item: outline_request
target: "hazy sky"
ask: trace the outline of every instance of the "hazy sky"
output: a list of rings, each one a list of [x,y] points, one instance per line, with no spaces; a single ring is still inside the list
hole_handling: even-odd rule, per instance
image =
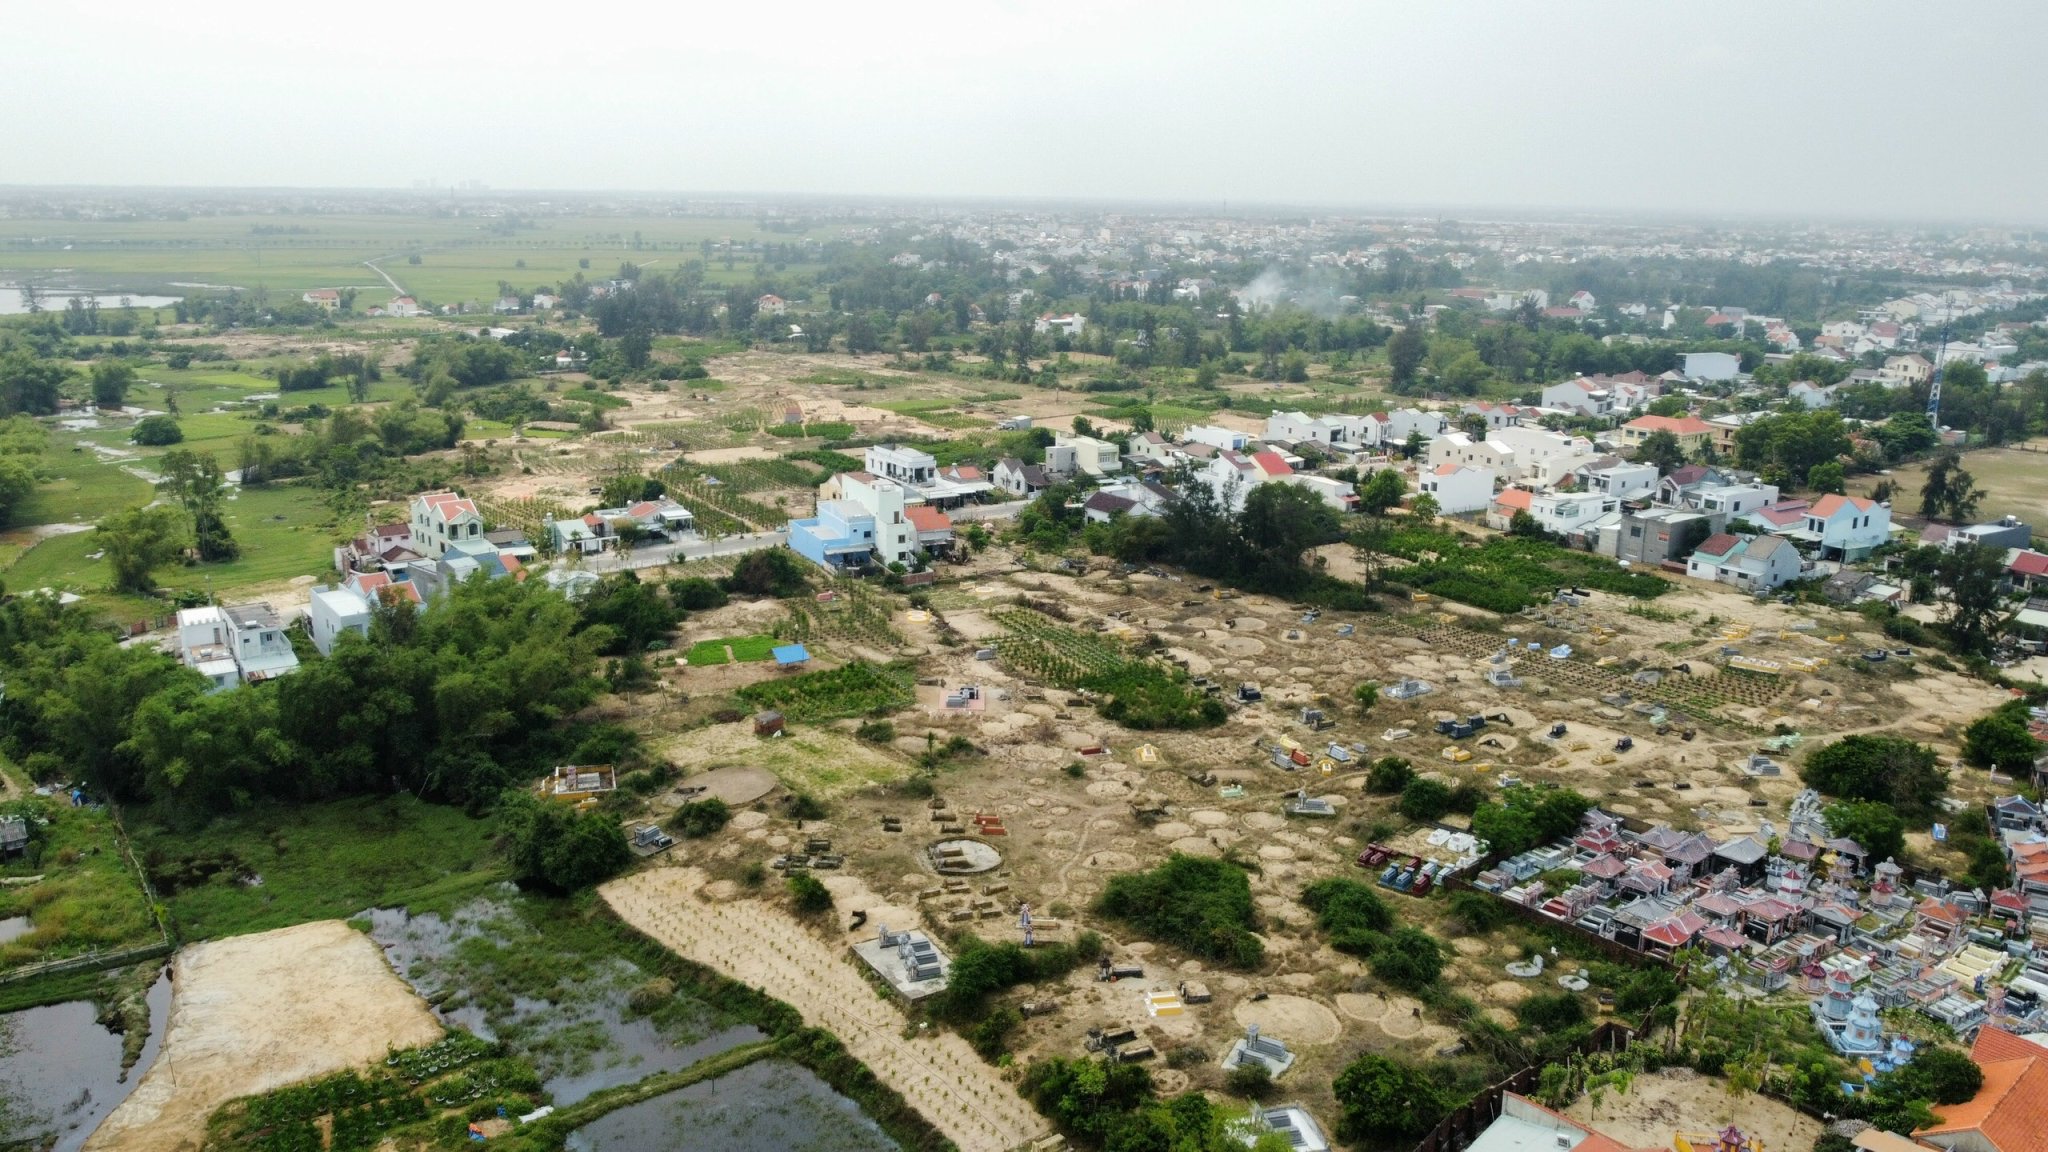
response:
[[[174,3],[115,0],[86,7],[23,0],[0,20],[0,183],[400,187],[478,179],[494,187],[1214,200],[1433,207],[1496,206],[2048,221],[2048,89],[2037,73],[2048,17],[2041,0],[1985,0],[1964,5],[1822,0],[1693,3],[1209,0],[683,3]]]

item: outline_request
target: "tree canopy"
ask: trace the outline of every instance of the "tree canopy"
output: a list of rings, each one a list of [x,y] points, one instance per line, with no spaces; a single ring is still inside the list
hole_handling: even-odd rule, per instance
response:
[[[1810,751],[1799,771],[1807,785],[1827,795],[1846,800],[1874,801],[1893,806],[1904,813],[1917,816],[1930,814],[1949,786],[1947,776],[1940,770],[1934,750],[1901,736],[1855,733]]]

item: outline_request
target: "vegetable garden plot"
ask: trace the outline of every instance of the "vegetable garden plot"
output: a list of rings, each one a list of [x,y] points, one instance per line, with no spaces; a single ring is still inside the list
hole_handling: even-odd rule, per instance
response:
[[[895,711],[912,706],[915,702],[911,670],[894,665],[880,666],[858,660],[834,670],[809,673],[748,685],[738,690],[738,696],[754,707],[777,709],[792,721],[816,721]]]

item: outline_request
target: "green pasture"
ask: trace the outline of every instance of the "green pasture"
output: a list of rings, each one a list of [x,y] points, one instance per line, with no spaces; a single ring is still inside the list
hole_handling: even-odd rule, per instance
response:
[[[435,218],[382,215],[263,215],[210,217],[180,221],[93,221],[12,219],[0,223],[0,281],[28,277],[42,283],[178,295],[177,282],[237,287],[287,299],[312,288],[359,287],[359,309],[381,303],[394,293],[365,261],[373,261],[414,295],[441,302],[494,299],[501,280],[527,291],[573,277],[580,270],[591,279],[607,278],[628,261],[656,271],[671,270],[687,259],[701,259],[702,241],[780,242],[837,236],[839,225],[822,225],[803,235],[762,232],[754,219],[647,216],[542,218],[532,227],[496,232],[496,222],[475,218]],[[718,256],[708,261],[707,278],[720,284],[751,281],[754,263],[741,254],[729,272]],[[816,268],[793,264],[784,272],[800,276]],[[258,229],[301,229],[292,234],[259,234]]]

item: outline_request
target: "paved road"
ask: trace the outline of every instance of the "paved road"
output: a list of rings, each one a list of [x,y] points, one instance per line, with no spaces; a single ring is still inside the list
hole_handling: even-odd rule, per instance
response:
[[[1032,501],[1024,500],[1000,504],[980,505],[967,505],[949,512],[948,515],[955,521],[979,521],[1015,518]]]
[[[787,543],[787,531],[777,531],[733,535],[710,540],[692,539],[674,543],[638,546],[630,552],[610,551],[584,557],[580,566],[583,570],[603,573],[630,569],[636,570],[709,558],[734,555],[781,546]]]

